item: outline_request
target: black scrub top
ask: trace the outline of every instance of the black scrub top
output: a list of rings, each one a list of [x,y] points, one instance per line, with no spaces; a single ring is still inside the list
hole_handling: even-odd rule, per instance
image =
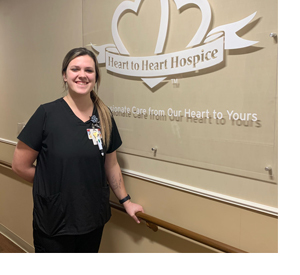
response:
[[[18,137],[23,142],[33,149],[39,152],[37,162],[33,185],[33,198],[34,202],[33,217],[34,228],[42,231],[49,236],[85,234],[105,224],[110,218],[111,214],[109,202],[109,187],[107,183],[104,166],[106,153],[111,153],[121,146],[122,142],[117,127],[112,117],[112,125],[111,140],[109,148],[104,148],[104,157],[100,152],[99,147],[88,137],[87,130],[92,128],[92,121],[82,122],[75,114],[62,97],[61,98],[55,101],[41,105],[32,116]],[[98,113],[95,106],[93,113],[98,119]]]

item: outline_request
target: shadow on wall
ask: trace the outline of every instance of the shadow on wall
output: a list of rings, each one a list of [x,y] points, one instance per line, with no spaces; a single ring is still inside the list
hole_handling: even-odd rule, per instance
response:
[[[138,225],[128,216],[124,213],[119,212],[116,210],[112,209],[112,215],[111,219],[105,227],[101,245],[100,252],[105,253],[214,253],[215,251],[199,244],[199,245],[174,233],[166,231],[160,228],[156,233],[149,228],[148,228],[144,222]]]

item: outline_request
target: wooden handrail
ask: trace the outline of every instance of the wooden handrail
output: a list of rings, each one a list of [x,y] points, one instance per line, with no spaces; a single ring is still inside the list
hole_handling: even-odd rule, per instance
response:
[[[146,222],[150,223],[150,228],[152,223],[158,226],[166,229],[173,232],[198,242],[227,253],[247,253],[247,252],[215,240],[207,237],[186,229],[167,222],[163,220],[157,218],[141,212],[139,212],[135,215],[139,218],[146,221]],[[114,202],[110,201],[111,208],[112,207],[126,213],[124,207]]]
[[[178,234],[206,245],[226,253],[245,253],[247,252],[223,243],[207,237],[186,229],[167,222],[163,220],[157,218],[141,212],[139,212],[135,215],[139,218],[145,221],[149,227],[155,231],[158,230],[157,226],[161,227]],[[114,202],[110,201],[110,206],[113,208],[126,213],[124,207]],[[8,162],[0,160],[0,164],[6,167],[11,169],[12,165]]]

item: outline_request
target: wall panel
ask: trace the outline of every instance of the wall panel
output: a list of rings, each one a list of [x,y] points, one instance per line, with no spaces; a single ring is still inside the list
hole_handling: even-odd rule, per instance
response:
[[[184,61],[181,54],[184,51],[197,49],[198,45],[187,47],[188,43],[201,25],[207,13],[195,5],[188,4],[177,10],[176,1],[136,1],[119,15],[117,27],[113,24],[115,15],[125,2],[120,0],[108,5],[98,0],[85,0],[83,7],[83,39],[98,56],[103,80],[98,94],[112,110],[124,143],[119,150],[119,157],[123,168],[133,174],[143,174],[150,178],[158,177],[162,181],[188,185],[193,189],[205,190],[247,201],[247,204],[256,203],[270,207],[277,208],[277,59],[278,49],[276,40],[269,35],[277,32],[277,2],[271,1],[202,1],[209,3],[211,14],[210,24],[206,34],[214,28],[229,24],[235,24],[253,14],[253,18],[233,31],[242,39],[258,42],[251,46],[222,50],[224,60],[215,66],[186,73],[176,73],[172,75],[163,75],[173,66],[187,68],[188,58]],[[163,15],[169,18],[166,38],[163,50],[159,55],[154,53],[163,11],[160,3],[168,3],[169,11]],[[166,78],[157,86],[150,88],[138,73],[157,73]],[[122,49],[119,41],[115,37],[116,32],[127,51],[126,55]],[[223,32],[225,46],[230,32]],[[265,170],[266,166],[272,168],[272,174]],[[199,117],[191,118],[193,110]],[[106,64],[99,60],[106,57]],[[202,53],[200,42],[199,59]],[[158,58],[164,61],[156,64]],[[134,4],[137,10],[131,10]],[[149,63],[153,62],[151,70]],[[140,68],[134,68],[135,63]]]

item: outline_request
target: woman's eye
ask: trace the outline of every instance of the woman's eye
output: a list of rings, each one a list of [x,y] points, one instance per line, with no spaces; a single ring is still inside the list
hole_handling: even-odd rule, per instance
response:
[[[81,70],[78,68],[71,68],[70,70],[73,72],[77,72]],[[85,72],[88,73],[94,73],[94,70],[90,69],[86,69]]]

